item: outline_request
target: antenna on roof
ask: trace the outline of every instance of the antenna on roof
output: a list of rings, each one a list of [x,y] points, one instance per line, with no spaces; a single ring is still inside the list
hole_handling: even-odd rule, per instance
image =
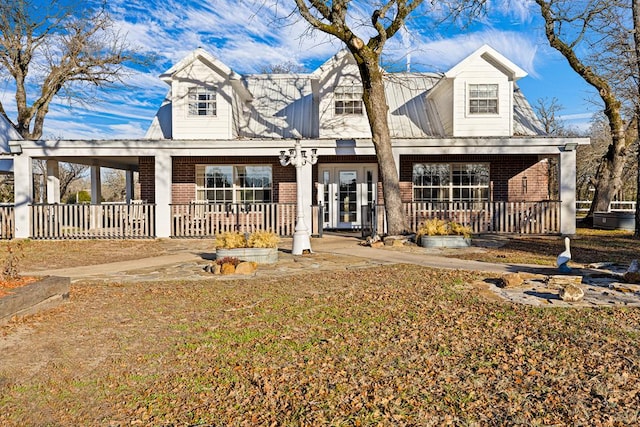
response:
[[[407,72],[411,72],[411,55],[412,54],[408,53],[406,59],[406,70]]]

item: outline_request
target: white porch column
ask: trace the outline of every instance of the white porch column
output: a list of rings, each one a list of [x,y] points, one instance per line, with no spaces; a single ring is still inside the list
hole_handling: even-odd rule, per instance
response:
[[[126,203],[131,203],[131,201],[134,197],[134,172],[130,170],[126,170],[128,171],[125,171],[125,179]]]
[[[59,168],[59,162],[56,160],[46,160],[47,178],[47,203],[51,204],[54,203],[60,203],[60,191]]]
[[[91,221],[90,228],[93,229],[101,228],[103,223],[102,214],[102,210],[100,206],[102,197],[101,196],[101,170],[100,166],[91,166],[91,171],[90,175],[91,183],[91,205],[90,209],[91,213]]]
[[[156,215],[155,223],[156,225],[156,237],[161,238],[167,238],[171,236],[171,209],[170,205],[172,200],[171,186],[172,176],[172,158],[170,154],[159,151],[155,156],[155,193]]]
[[[31,217],[30,212],[30,205],[33,201],[32,197],[33,191],[32,158],[24,154],[13,157],[14,169],[14,188],[15,206],[14,210],[15,218],[15,238],[30,238]]]
[[[101,194],[101,170],[100,166],[91,166],[91,204],[100,204],[102,199]]]
[[[560,214],[560,233],[564,235],[572,235],[576,233],[576,150],[569,151],[565,150],[560,152],[559,165],[559,196],[561,201]]]

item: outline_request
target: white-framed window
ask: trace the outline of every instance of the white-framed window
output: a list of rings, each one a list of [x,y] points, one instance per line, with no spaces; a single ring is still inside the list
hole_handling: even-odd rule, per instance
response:
[[[334,97],[335,115],[363,115],[363,103],[362,99],[363,93],[362,87],[358,85],[350,85],[346,86],[337,86],[334,91]]]
[[[188,88],[188,116],[216,116],[217,114],[216,92],[215,88],[202,86],[197,86]]]
[[[259,203],[272,201],[272,165],[196,165],[196,200],[214,203]]]
[[[414,163],[413,168],[413,193],[414,201],[434,202],[439,201],[443,202],[488,201],[490,184],[489,179],[490,168],[488,163]]]
[[[498,84],[468,84],[469,93],[468,95],[469,103],[469,114],[498,114]]]

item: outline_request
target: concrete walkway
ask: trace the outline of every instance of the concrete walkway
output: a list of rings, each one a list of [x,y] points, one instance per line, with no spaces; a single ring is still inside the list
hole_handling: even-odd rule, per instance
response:
[[[253,276],[232,275],[228,276],[213,275],[204,270],[205,266],[210,265],[216,254],[211,249],[212,241],[175,239],[167,242],[169,248],[166,255],[113,263],[52,270],[25,272],[24,275],[52,275],[70,277],[73,282],[103,282],[126,283],[172,280],[229,280],[248,279],[266,280],[296,274],[313,274],[394,264],[413,264],[425,267],[477,271],[497,279],[502,274],[512,272],[528,272],[547,276],[559,274],[555,266],[488,263],[447,257],[447,250],[428,249],[412,246],[374,248],[360,245],[361,239],[355,236],[325,235],[325,237],[312,240],[313,255],[291,256],[291,239],[283,239],[280,246],[278,262],[274,264],[261,264]],[[621,283],[613,278],[602,278],[602,271],[584,270],[575,270],[574,274],[583,275],[584,300],[576,303],[566,303],[559,298],[557,290],[548,289],[542,280],[530,280],[518,288],[506,289],[496,287],[496,280],[488,280],[478,285],[505,300],[517,303],[540,306],[640,306],[640,286]],[[482,251],[481,246],[454,250],[457,251]],[[477,244],[500,245],[499,237],[498,241],[476,242]]]
[[[270,265],[261,265],[259,271],[272,275],[276,273],[294,273],[310,265],[313,270],[341,270],[349,268],[376,265],[403,264],[414,264],[427,267],[460,270],[470,270],[494,273],[504,273],[512,271],[528,271],[552,274],[552,267],[545,268],[540,266],[497,264],[457,259],[445,256],[442,251],[417,247],[386,247],[377,249],[360,245],[361,240],[356,237],[337,235],[329,235],[322,238],[312,238],[313,254],[294,257],[290,253],[292,242],[290,238],[285,238],[281,241],[278,264]],[[89,279],[116,279],[129,281],[126,276],[139,279],[153,272],[163,271],[164,279],[198,279],[203,277],[198,266],[205,267],[214,257],[213,250],[209,253],[203,252],[199,241],[175,239],[175,248],[171,254],[104,264],[29,272],[24,275],[52,275],[70,277],[73,281]],[[195,277],[187,273],[184,268],[194,268],[197,273]],[[161,274],[152,274],[153,280],[157,280]],[[297,266],[301,268],[291,268]]]

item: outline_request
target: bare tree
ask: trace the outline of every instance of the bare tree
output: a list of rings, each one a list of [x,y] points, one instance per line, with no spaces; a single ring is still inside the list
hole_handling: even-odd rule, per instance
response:
[[[38,139],[42,136],[44,121],[52,101],[56,95],[67,97],[71,101],[88,101],[95,88],[107,86],[119,82],[125,73],[124,64],[128,62],[141,62],[140,57],[130,50],[123,37],[115,28],[104,3],[96,9],[91,9],[86,2],[68,2],[60,0],[0,0],[0,68],[11,77],[15,84],[15,99],[18,118],[13,122],[7,115],[4,106],[0,102],[0,112],[17,130],[26,139]]]
[[[75,183],[85,178],[88,172],[89,166],[73,163],[61,162],[59,165],[59,176],[60,196],[61,200],[65,200],[71,187]],[[47,169],[46,162],[42,160],[33,160],[34,170],[34,174],[44,180],[47,175]],[[37,188],[34,188],[36,200],[44,200],[44,194],[40,194],[44,189]]]
[[[559,104],[557,97],[550,98],[539,98],[534,108],[537,116],[542,124],[546,135],[561,136],[567,132],[565,122],[560,118],[558,113],[563,109],[563,105]]]
[[[391,0],[375,2],[371,5],[359,4],[359,12],[364,13],[368,6],[370,13],[370,23],[350,20],[348,16],[357,6],[350,7],[352,0],[295,0],[298,12],[312,27],[332,36],[343,42],[353,56],[358,67],[363,87],[363,100],[380,169],[389,234],[400,234],[409,230],[403,210],[397,168],[394,161],[387,115],[388,111],[383,84],[383,70],[381,66],[381,58],[386,42],[396,34],[404,25],[409,16],[423,4],[423,0]],[[486,2],[481,0],[468,1],[459,1],[441,2],[440,7],[449,9],[452,15],[460,15],[463,11],[476,10]],[[372,32],[372,36],[368,37],[356,34],[356,30],[366,33]]]
[[[262,67],[260,72],[264,74],[282,74],[297,73],[301,73],[305,72],[305,67],[296,63],[292,61],[285,61],[287,62],[276,64],[272,64]]]
[[[102,181],[102,193],[105,201],[116,202],[124,201],[126,197],[126,178],[125,171],[113,169],[104,169]]]
[[[629,141],[626,135],[626,127],[623,115],[624,111],[623,98],[620,92],[616,90],[627,80],[614,78],[617,74],[605,65],[613,63],[610,54],[624,50],[624,45],[617,44],[624,36],[623,25],[625,10],[628,11],[628,5],[615,0],[591,0],[587,1],[561,0],[536,0],[545,23],[545,33],[550,45],[564,56],[571,68],[589,84],[596,89],[604,105],[604,113],[607,119],[610,131],[611,142],[600,161],[594,180],[595,186],[594,198],[587,218],[592,218],[593,211],[606,211],[614,195],[621,187],[624,168],[626,163]]]

